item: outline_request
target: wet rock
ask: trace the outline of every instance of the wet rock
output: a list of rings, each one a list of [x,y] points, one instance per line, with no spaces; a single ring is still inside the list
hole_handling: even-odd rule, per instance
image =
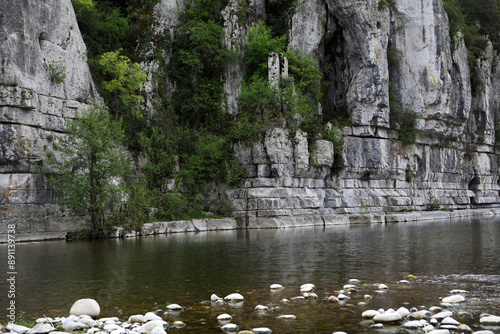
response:
[[[121,327],[120,327],[116,329],[111,331],[110,334],[122,334],[126,333],[126,329]]]
[[[216,294],[212,294],[210,298],[211,301],[214,302],[223,298],[218,297]]]
[[[445,304],[454,304],[459,303],[465,301],[465,297],[457,294],[458,295],[454,295],[448,296],[442,299],[442,303]]]
[[[378,289],[381,290],[385,290],[390,288],[385,284],[379,284]]]
[[[319,296],[315,293],[311,292],[306,292],[302,295],[307,299],[317,299],[318,297]]]
[[[110,332],[119,328],[120,328],[120,326],[116,324],[108,324],[104,326],[103,329],[109,332]]]
[[[300,291],[303,292],[310,292],[314,290],[315,289],[315,285],[310,283],[306,283],[308,284],[304,284],[300,286]]]
[[[490,330],[479,330],[481,331],[476,331],[472,333],[474,334],[496,334],[492,331]]]
[[[339,301],[339,299],[335,296],[332,296],[328,297],[327,301],[331,303],[338,303]]]
[[[39,323],[51,323],[55,322],[54,319],[53,319],[49,317],[42,317],[44,318],[39,318],[34,321],[38,324]]]
[[[450,331],[447,329],[436,329],[431,331],[427,334],[450,334]]]
[[[297,319],[296,318],[296,316],[294,315],[282,315],[278,316],[278,319],[291,320]]]
[[[237,293],[231,293],[233,294],[227,295],[224,299],[224,300],[234,302],[243,301],[244,299],[244,298],[241,294]]]
[[[456,317],[462,321],[472,321],[474,319],[474,315],[472,313],[464,311],[463,311],[456,313]]]
[[[178,328],[182,328],[186,326],[186,324],[184,322],[180,321],[174,321],[172,325],[174,326],[172,327]]]
[[[261,305],[257,305],[255,308],[256,311],[261,312],[266,312],[270,310],[271,309],[267,306]]]
[[[457,330],[463,333],[464,332],[472,332],[472,331],[471,327],[465,324],[461,324],[457,326]]]
[[[349,279],[349,283],[352,284],[354,284],[355,285],[360,283],[360,280],[358,279]]]
[[[253,333],[258,334],[271,334],[272,332],[272,330],[266,327],[259,327],[257,328],[253,328],[252,331]]]
[[[271,290],[279,290],[285,288],[280,284],[272,284],[270,287]]]
[[[176,304],[171,304],[167,306],[167,310],[174,311],[178,311],[182,310],[182,307],[180,305]]]
[[[363,318],[373,318],[375,316],[380,314],[380,312],[376,310],[367,310],[363,312],[362,315]]]
[[[440,312],[431,316],[432,319],[436,319],[441,320],[445,318],[450,317],[453,315],[453,312],[449,311],[443,311],[441,312]]]
[[[88,326],[82,323],[74,321],[70,319],[66,319],[62,324],[63,329],[67,331],[82,330],[87,329],[88,327]]]
[[[419,310],[421,311],[412,312],[410,315],[410,317],[417,320],[424,319],[430,317],[431,317],[432,313],[427,310]]]
[[[457,326],[461,324],[456,320],[451,317],[446,317],[441,321],[441,325],[452,325]]]
[[[230,323],[229,324],[225,324],[225,325],[221,327],[222,331],[224,331],[226,333],[234,333],[238,331],[238,326],[236,324]]]
[[[403,327],[410,329],[415,329],[423,327],[423,325],[421,321],[417,320],[411,320],[413,321],[409,321],[403,324]]]
[[[393,310],[388,310],[383,313],[377,315],[373,317],[373,321],[383,323],[399,321],[402,319],[401,315],[397,312]]]
[[[76,301],[72,306],[70,310],[70,314],[73,315],[79,316],[80,315],[88,315],[93,317],[97,317],[99,315],[100,311],[100,307],[98,303],[94,299],[90,299],[86,298],[88,299],[81,299]]]
[[[410,313],[410,312],[407,308],[403,307],[400,307],[396,312],[400,314],[402,318],[403,318],[407,317]]]
[[[50,324],[37,324],[26,333],[31,334],[41,334],[48,333],[55,330],[55,328]]]
[[[494,326],[500,326],[500,316],[488,315],[484,315],[486,316],[481,316],[481,318],[479,320],[481,325]]]
[[[97,322],[91,318],[89,317],[90,318],[83,317],[85,318],[81,318],[78,320],[76,321],[82,323],[86,325],[90,328],[96,326],[97,324]]]
[[[217,315],[217,320],[220,321],[230,321],[232,318],[232,316],[226,313],[222,314],[221,313],[218,317]]]

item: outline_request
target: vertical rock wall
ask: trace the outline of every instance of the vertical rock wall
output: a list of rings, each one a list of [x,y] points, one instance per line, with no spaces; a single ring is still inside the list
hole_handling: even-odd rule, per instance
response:
[[[16,223],[18,233],[35,233],[65,231],[83,226],[82,222],[74,219],[68,219],[63,209],[54,204],[55,194],[46,189],[42,177],[37,174],[36,164],[41,162],[46,148],[53,140],[55,136],[62,132],[67,122],[90,103],[95,102],[96,96],[87,63],[86,48],[79,31],[74,12],[70,0],[33,1],[29,0],[18,1],[0,0],[0,215],[1,219],[0,234],[6,233],[7,223]],[[65,76],[63,82],[57,83],[54,76]]]

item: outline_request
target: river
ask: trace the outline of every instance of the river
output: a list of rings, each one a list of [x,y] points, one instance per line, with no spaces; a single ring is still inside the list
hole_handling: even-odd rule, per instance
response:
[[[73,302],[81,298],[94,298],[100,303],[102,316],[116,316],[126,318],[130,315],[154,310],[175,302],[185,308],[182,313],[168,316],[167,320],[182,320],[188,325],[184,328],[171,331],[190,333],[221,333],[215,318],[220,313],[230,313],[241,328],[268,327],[275,333],[332,333],[338,329],[352,333],[365,331],[359,324],[362,311],[369,308],[428,307],[439,304],[439,297],[446,297],[451,289],[469,290],[468,300],[459,307],[478,315],[483,312],[500,315],[500,220],[482,218],[457,220],[392,224],[340,226],[308,228],[227,231],[163,235],[138,238],[72,242],[58,241],[16,244],[16,310],[30,320],[44,315],[53,317],[67,315]],[[325,298],[338,292],[350,279],[359,279],[359,292],[352,294],[346,305],[328,303]],[[214,293],[222,297],[237,291],[245,297],[244,305],[215,307],[204,303]],[[299,286],[305,283],[314,283],[319,299],[293,301],[293,297],[300,295]],[[275,311],[263,315],[254,311],[256,304],[279,306]],[[8,285],[5,279],[0,284],[2,310],[6,310]],[[0,245],[1,271],[7,273],[7,245]],[[294,314],[298,319],[288,321],[276,318],[281,314]],[[278,283],[286,287],[278,292],[270,292],[269,285]],[[417,278],[408,284],[396,284],[410,274]],[[366,306],[359,306],[367,293],[373,297]],[[383,292],[376,291],[379,283],[387,284],[390,288]],[[286,304],[281,301],[285,298],[291,301]]]

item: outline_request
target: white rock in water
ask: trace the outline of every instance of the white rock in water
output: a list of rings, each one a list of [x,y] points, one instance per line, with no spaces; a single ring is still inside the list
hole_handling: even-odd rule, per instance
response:
[[[51,323],[55,321],[52,318],[48,317],[43,317],[45,318],[40,318],[36,319],[35,323]]]
[[[257,328],[253,328],[252,331],[256,334],[271,334],[272,332],[272,330],[266,327],[261,327]]]
[[[144,315],[144,321],[158,320],[162,320],[162,318],[154,313],[153,312],[149,312]]]
[[[277,290],[285,288],[280,284],[272,284],[270,287],[271,290]]]
[[[153,328],[150,333],[153,334],[167,334],[164,328],[162,327],[164,326],[157,326]]]
[[[494,332],[489,330],[482,330],[478,331],[476,331],[472,334],[494,334]]]
[[[166,307],[169,310],[174,311],[178,311],[182,310],[182,307],[180,305],[176,304],[171,304]]]
[[[345,290],[353,289],[357,289],[357,286],[350,284],[346,284],[348,285],[344,285],[343,288]]]
[[[359,284],[360,282],[360,280],[358,279],[349,279],[349,283],[352,284]]]
[[[106,318],[101,318],[98,320],[104,323],[115,323],[119,322],[119,318],[117,317],[104,317]]]
[[[500,324],[500,316],[488,315],[481,317],[479,320],[482,325],[488,325],[499,326]]]
[[[334,332],[333,334],[348,334],[346,332],[340,331],[336,331],[338,332]]]
[[[378,289],[381,290],[385,290],[390,288],[385,284],[379,284]]]
[[[138,315],[133,315],[128,318],[128,321],[132,323],[141,323],[145,322],[144,315],[140,314],[136,314]]]
[[[295,315],[281,315],[277,317],[280,319],[288,320],[292,320],[296,319],[296,316]]]
[[[162,329],[167,322],[163,320],[154,320],[149,322],[137,328],[136,331],[140,333],[151,333],[151,332],[154,328],[160,326]]]
[[[308,284],[304,284],[300,286],[300,291],[303,292],[310,292],[314,290],[315,289],[315,285],[310,283],[306,283]]]
[[[455,290],[451,290],[450,293],[453,294],[466,294],[470,292],[466,290],[457,289],[453,289]]]
[[[304,292],[303,295],[305,298],[309,298],[316,299],[318,298],[318,295],[316,293],[310,292]]]
[[[412,320],[414,321],[409,321],[403,324],[403,327],[407,328],[412,329],[420,328],[424,326],[421,322],[417,320]]]
[[[465,301],[465,297],[457,294],[458,295],[453,295],[446,297],[442,299],[442,303],[448,304],[452,304],[459,303]]]
[[[232,316],[226,313],[222,314],[221,313],[218,317],[217,315],[217,320],[222,321],[227,321],[232,319]]]
[[[37,324],[26,333],[31,334],[41,334],[48,333],[55,330],[55,328],[50,324]]]
[[[340,300],[345,300],[350,299],[350,297],[342,293],[338,293],[340,294],[336,297]]]
[[[186,324],[184,322],[180,321],[174,321],[173,324],[174,327],[177,328],[182,328],[186,326]]]
[[[256,311],[263,312],[268,311],[271,309],[267,306],[263,305],[261,305],[260,304],[256,306],[255,309]]]
[[[456,320],[451,317],[447,317],[445,318],[441,321],[442,326],[443,325],[452,325],[457,326],[461,324]]]
[[[401,280],[396,283],[400,284],[410,284],[410,281],[406,280]]]
[[[391,322],[398,321],[402,319],[401,315],[393,310],[389,310],[381,314],[374,316],[373,319],[376,322],[383,322],[381,323],[387,322]]]
[[[230,323],[221,327],[222,330],[226,333],[233,333],[238,331],[238,326],[236,324]]]
[[[229,301],[243,301],[244,299],[244,298],[241,294],[237,293],[233,293],[229,295],[227,295],[224,299],[224,300]]]
[[[210,298],[211,301],[214,302],[220,299],[222,299],[215,294],[212,294]]]
[[[403,318],[407,317],[410,313],[410,312],[407,308],[403,307],[400,307],[396,312],[400,314],[402,318]]]
[[[376,310],[367,310],[363,312],[362,315],[363,318],[373,318],[375,316],[380,314],[380,312]]]
[[[419,320],[422,319],[426,318],[431,316],[431,312],[430,312],[427,310],[418,310],[420,311],[412,312],[410,315],[411,318]]]
[[[75,302],[72,306],[70,310],[70,314],[73,315],[79,316],[80,315],[88,315],[93,317],[97,317],[99,315],[100,311],[100,307],[98,303],[93,299],[80,299]]]
[[[102,330],[99,328],[90,328],[87,332],[87,334],[93,334],[100,331]]]

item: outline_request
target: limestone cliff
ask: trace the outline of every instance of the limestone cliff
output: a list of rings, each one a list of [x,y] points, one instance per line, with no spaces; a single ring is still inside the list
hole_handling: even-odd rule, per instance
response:
[[[87,63],[86,48],[81,36],[70,0],[32,1],[18,1],[0,0],[0,186],[0,214],[1,218],[0,233],[6,233],[7,223],[17,223],[18,233],[52,232],[63,231],[80,226],[82,222],[66,219],[66,214],[62,208],[54,204],[55,194],[46,189],[41,176],[37,174],[35,164],[41,162],[47,145],[53,140],[55,134],[61,133],[66,123],[76,115],[78,111],[95,101],[97,97]]]
[[[353,212],[384,212],[403,209],[424,210],[429,203],[437,201],[454,209],[500,206],[498,165],[495,153],[495,107],[500,101],[500,80],[498,55],[489,47],[475,65],[485,87],[473,97],[466,47],[458,35],[453,42],[450,37],[448,19],[441,0],[394,0],[394,6],[381,6],[379,0],[304,0],[296,6],[288,28],[289,47],[303,49],[325,65],[328,86],[324,108],[347,111],[352,125],[343,129],[343,152],[334,152],[332,143],[318,138],[310,148],[305,133],[298,131],[294,134],[283,128],[271,129],[252,145],[235,145],[236,155],[247,171],[247,177],[240,186],[226,192],[236,217],[242,217],[246,227],[276,227],[293,225],[328,224],[343,221],[342,214]],[[69,0],[36,1],[32,0],[16,1],[0,0],[0,52],[1,62],[0,85],[0,197],[2,221],[30,222],[33,231],[64,213],[53,202],[53,194],[44,189],[42,180],[36,175],[34,164],[42,159],[44,147],[77,111],[96,98],[86,60],[85,49]],[[226,45],[235,50],[246,37],[250,28],[265,12],[264,0],[246,1],[246,20],[239,20],[240,1],[230,0],[223,12]],[[391,127],[391,98],[418,114],[416,144],[404,146],[400,140],[405,134]],[[154,34],[174,36],[179,14],[186,1],[161,0],[155,8]],[[240,57],[225,70],[224,99],[229,113],[237,114],[239,93],[243,75]],[[144,68],[152,73],[158,65],[154,60],[144,63]],[[53,75],[62,69],[67,77],[58,84]],[[175,83],[165,78],[168,96],[175,88]],[[390,86],[398,93],[391,97]]]

